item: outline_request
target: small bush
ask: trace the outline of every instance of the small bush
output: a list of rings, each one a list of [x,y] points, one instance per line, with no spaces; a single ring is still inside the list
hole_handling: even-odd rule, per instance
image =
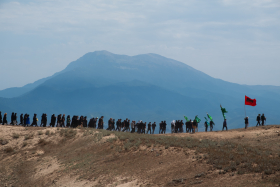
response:
[[[8,140],[2,139],[0,139],[0,143],[1,145],[5,145],[8,144]]]
[[[18,139],[19,138],[19,134],[13,133],[12,137],[15,139]]]
[[[274,172],[270,169],[268,169],[263,172],[267,175],[270,175]]]
[[[49,143],[48,141],[47,143],[47,141],[43,139],[39,139],[38,144],[43,146]]]
[[[50,131],[48,129],[45,133],[45,135],[49,135],[50,133]]]
[[[59,133],[60,133],[60,136],[63,136],[67,138],[74,138],[76,136],[77,132],[76,130],[72,129],[61,129]]]
[[[11,147],[7,147],[3,150],[7,153],[10,153],[14,151],[15,150]]]
[[[27,142],[23,142],[23,147],[27,146],[28,143]]]
[[[27,134],[29,135],[25,135],[25,140],[32,139],[33,138],[33,134]]]
[[[39,130],[38,135],[43,135],[43,133],[44,132],[40,131]]]
[[[238,172],[237,173],[241,175],[246,173],[245,172],[244,170],[238,170]]]

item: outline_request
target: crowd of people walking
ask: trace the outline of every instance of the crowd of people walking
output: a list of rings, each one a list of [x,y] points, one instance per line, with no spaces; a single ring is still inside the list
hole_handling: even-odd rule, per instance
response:
[[[73,115],[72,120],[69,114],[66,118],[64,113],[57,116],[53,114],[50,121],[49,126],[52,127],[58,127],[75,128],[80,127],[100,129],[104,129],[104,116],[92,118],[88,120],[86,116],[79,116]],[[119,119],[115,122],[115,119],[110,118],[108,121],[108,128],[105,130],[115,131],[130,132],[132,133],[155,134],[156,122],[153,123],[151,122],[148,123],[141,120],[137,122],[135,121],[130,121],[127,117],[125,120]],[[41,124],[38,119],[37,114],[34,114],[31,122],[29,114],[21,114],[19,124],[17,118],[17,113],[12,113],[11,118],[10,125],[18,125],[26,127],[29,126],[44,127],[48,127],[47,118],[47,114],[43,113],[41,117]],[[194,133],[198,130],[198,125],[201,120],[196,116],[193,121],[184,116],[186,120],[185,124],[182,120],[173,120],[171,123],[171,133],[184,133],[184,124],[185,126],[185,133]],[[205,123],[204,124],[205,130],[207,133],[209,126],[211,132],[215,124],[211,116],[208,113],[207,115],[210,120],[210,123],[205,116]],[[261,117],[260,113],[256,118],[257,124],[256,126],[264,126],[266,119],[263,113]],[[159,134],[165,134],[166,132],[167,125],[166,121],[161,121],[159,124]],[[7,117],[7,113],[4,114],[3,118],[0,110],[0,124],[4,125],[8,123]],[[245,129],[247,129],[249,122],[249,118],[245,116]],[[227,122],[225,117],[222,130],[227,129]]]

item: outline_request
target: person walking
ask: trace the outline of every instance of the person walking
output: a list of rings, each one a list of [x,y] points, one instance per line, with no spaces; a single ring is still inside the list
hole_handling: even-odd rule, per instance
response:
[[[257,123],[256,128],[258,125],[261,126],[260,122],[261,120],[261,115],[259,113],[256,119]]]
[[[3,117],[3,120],[2,125],[8,124],[7,123],[7,113],[5,113]]]
[[[266,121],[266,118],[263,113],[261,117],[262,125],[263,127],[264,125],[264,121]]]
[[[224,129],[225,127],[227,131],[228,130],[227,125],[227,123],[226,119],[224,119],[222,132]]]
[[[152,125],[152,133],[153,135],[156,127],[156,123],[155,121]]]
[[[249,117],[248,116],[244,118],[245,122],[245,128],[246,130],[249,125]]]

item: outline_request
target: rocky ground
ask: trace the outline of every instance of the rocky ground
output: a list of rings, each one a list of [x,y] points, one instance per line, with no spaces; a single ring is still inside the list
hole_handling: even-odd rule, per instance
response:
[[[0,186],[110,186],[208,186],[280,186],[280,126],[276,125],[261,127],[253,127],[246,130],[241,129],[213,132],[198,132],[194,134],[183,133],[179,134],[153,135],[144,135],[96,130],[82,128],[78,129],[50,128],[30,127],[26,128],[17,126],[0,125]]]

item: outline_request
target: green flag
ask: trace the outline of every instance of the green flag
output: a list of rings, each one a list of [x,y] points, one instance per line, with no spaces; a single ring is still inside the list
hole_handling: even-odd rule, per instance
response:
[[[187,120],[185,121],[189,121],[187,117],[185,115],[184,118]]]
[[[221,109],[224,119],[226,119],[226,117],[225,113],[227,113],[229,112],[225,110],[227,109],[223,108],[222,107],[220,104]]]
[[[211,122],[213,120],[211,116],[207,113],[207,116],[210,120]]]
[[[198,123],[201,121],[196,115],[195,118],[195,119],[197,122]]]

